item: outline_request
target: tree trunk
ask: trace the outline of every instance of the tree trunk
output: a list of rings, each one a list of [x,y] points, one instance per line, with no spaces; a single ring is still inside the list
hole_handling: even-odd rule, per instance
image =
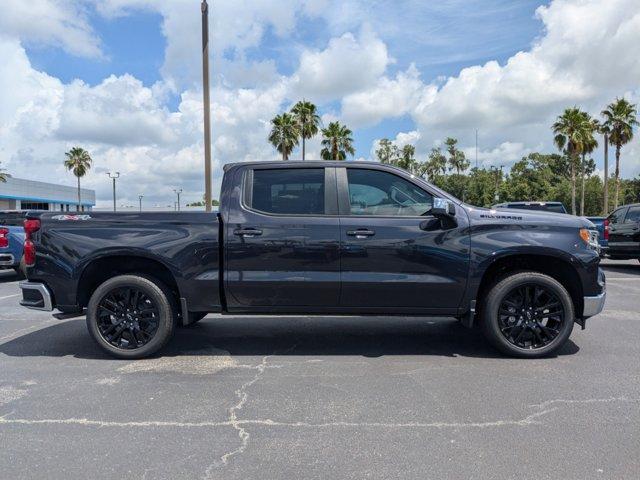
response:
[[[620,153],[621,145],[616,144],[616,155],[615,178],[615,193],[614,208],[617,209],[619,204],[619,187],[620,183],[619,181],[620,159]]]
[[[609,140],[608,135],[606,132],[604,135],[604,199],[603,203],[604,203],[603,215],[607,217],[609,210],[609,206],[608,183],[608,152]]]
[[[77,180],[78,198],[78,207],[77,209],[79,213],[81,210],[81,191],[80,182],[80,178],[81,177],[77,176]]]
[[[302,161],[305,161],[305,137],[303,133],[302,138]]]
[[[586,154],[584,153],[582,154],[581,175],[581,192],[580,215],[584,217],[585,195],[585,160]]]
[[[571,196],[571,201],[572,215],[576,215],[576,173],[575,169],[576,163],[575,158],[572,154],[571,159],[571,185],[572,189]]]

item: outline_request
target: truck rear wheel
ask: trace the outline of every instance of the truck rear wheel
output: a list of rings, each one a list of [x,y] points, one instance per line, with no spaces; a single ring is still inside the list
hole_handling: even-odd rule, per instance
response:
[[[121,275],[107,280],[98,287],[90,298],[87,309],[87,326],[93,338],[103,350],[118,358],[133,359],[149,356],[164,346],[172,336],[175,328],[173,298],[167,287],[157,280],[136,275]]]
[[[575,312],[571,297],[565,288],[554,278],[537,272],[522,272],[504,278],[492,287],[488,293],[482,309],[482,326],[484,334],[495,347],[507,355],[525,358],[538,358],[553,354],[567,342],[572,331],[575,318]]]

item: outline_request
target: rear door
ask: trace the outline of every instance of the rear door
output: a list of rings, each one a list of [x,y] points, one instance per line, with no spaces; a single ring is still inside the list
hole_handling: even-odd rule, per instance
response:
[[[610,214],[608,218],[609,222],[608,230],[609,228],[608,252],[612,255],[620,254],[624,253],[625,247],[623,223],[628,207],[624,206],[619,208]]]
[[[235,174],[243,176],[236,182],[242,184],[242,192],[229,209],[229,217],[225,230],[226,263],[225,268],[227,302],[230,309],[250,309],[267,310],[272,306],[279,311],[311,311],[338,304],[340,288],[339,245],[339,220],[337,212],[335,169],[315,166],[294,168],[270,166],[266,167],[251,167]]]
[[[424,187],[413,182],[411,176],[391,170],[355,167],[337,168],[340,213],[342,282],[341,307],[373,312],[438,312],[451,311],[459,306],[466,283],[469,261],[469,239],[467,218],[460,208],[457,215],[458,227],[444,229],[439,223],[425,232],[420,226],[435,218],[429,213],[435,196]]]

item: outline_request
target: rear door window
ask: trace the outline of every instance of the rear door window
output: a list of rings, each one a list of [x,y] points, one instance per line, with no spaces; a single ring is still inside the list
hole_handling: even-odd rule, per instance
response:
[[[253,180],[250,187],[251,191],[249,197],[246,201],[248,206],[252,209],[271,214],[290,215],[323,215],[325,211],[325,174],[323,168],[289,168],[284,169],[253,169]]]
[[[635,207],[630,207],[625,217],[624,223],[636,223],[640,222],[640,206],[633,206]]]
[[[609,221],[610,224],[614,225],[620,223],[622,223],[622,219],[624,218],[624,212],[626,211],[627,207],[623,207],[616,210],[608,217]]]

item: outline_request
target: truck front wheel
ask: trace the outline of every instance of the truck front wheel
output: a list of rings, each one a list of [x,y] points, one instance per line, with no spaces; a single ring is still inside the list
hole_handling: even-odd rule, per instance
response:
[[[167,287],[157,280],[137,275],[121,275],[110,279],[101,284],[92,295],[87,307],[87,325],[91,335],[101,348],[113,356],[126,359],[142,358],[150,355],[162,348],[172,336],[175,328],[173,298]]]
[[[552,355],[567,342],[572,331],[575,318],[575,312],[571,297],[565,288],[555,278],[536,272],[521,272],[507,277],[495,284],[488,292],[482,310],[482,326],[485,335],[494,346],[507,355],[526,358],[537,358]]]

